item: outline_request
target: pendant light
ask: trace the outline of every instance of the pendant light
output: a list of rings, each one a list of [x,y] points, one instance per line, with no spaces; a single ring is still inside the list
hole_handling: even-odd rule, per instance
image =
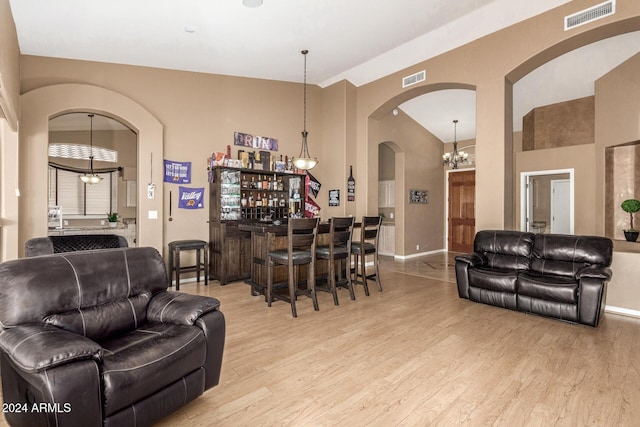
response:
[[[90,119],[90,154],[89,158],[90,162],[90,166],[89,173],[87,173],[80,175],[80,179],[83,183],[91,185],[101,182],[103,178],[94,172],[93,167],[93,146],[92,142],[93,136],[93,120],[94,114],[87,114]]]
[[[450,153],[445,153],[443,156],[443,165],[451,167],[453,169],[458,169],[459,164],[468,164],[468,153],[462,151],[458,151],[457,146],[457,127],[458,119],[453,120],[454,126],[454,134],[453,151]]]
[[[308,50],[302,50],[301,52],[304,56],[304,116],[302,138],[302,144],[300,154],[298,157],[293,159],[293,163],[297,169],[308,170],[314,168],[318,162],[317,158],[311,158],[308,149],[307,137],[308,133],[306,130],[306,95],[307,91],[306,76],[307,72],[306,59],[306,55],[308,54]]]

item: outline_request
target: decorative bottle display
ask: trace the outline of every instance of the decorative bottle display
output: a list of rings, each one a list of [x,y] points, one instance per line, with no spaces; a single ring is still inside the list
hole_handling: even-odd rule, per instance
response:
[[[353,176],[352,167],[352,165],[350,165],[350,174],[347,183],[347,200],[350,201],[355,201],[355,180]]]
[[[212,202],[212,208],[218,212],[216,221],[226,221],[268,222],[277,221],[281,222],[291,217],[300,217],[304,211],[304,198],[306,193],[304,186],[304,176],[286,171],[274,171],[252,170],[245,168],[217,166],[210,171],[216,176],[212,183],[212,196],[216,195]]]

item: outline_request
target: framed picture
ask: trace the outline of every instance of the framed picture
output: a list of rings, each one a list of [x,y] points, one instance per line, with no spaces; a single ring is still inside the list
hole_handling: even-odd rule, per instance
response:
[[[340,206],[340,191],[339,189],[335,189],[333,190],[329,190],[329,206]]]
[[[63,227],[62,218],[62,210],[61,206],[54,205],[48,207],[48,228],[53,229],[53,228],[57,229],[61,229]]]
[[[428,191],[424,190],[410,189],[409,192],[409,203],[418,203],[427,204],[428,202]]]

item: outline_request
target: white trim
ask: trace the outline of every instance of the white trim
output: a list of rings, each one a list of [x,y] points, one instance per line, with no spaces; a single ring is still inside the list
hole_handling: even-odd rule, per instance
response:
[[[615,314],[631,317],[636,318],[640,318],[640,311],[624,308],[606,305],[605,308],[605,312]]]
[[[570,234],[574,234],[575,214],[575,171],[573,168],[565,169],[520,172],[520,217],[521,215],[520,228],[521,231],[528,231],[528,225],[526,220],[527,214],[527,206],[526,202],[527,194],[526,187],[527,177],[533,176],[563,174],[568,173],[570,182]]]

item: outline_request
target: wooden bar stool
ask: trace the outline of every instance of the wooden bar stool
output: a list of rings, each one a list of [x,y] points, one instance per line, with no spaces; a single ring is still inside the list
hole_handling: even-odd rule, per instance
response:
[[[330,237],[328,246],[321,246],[316,248],[316,258],[328,260],[329,265],[329,269],[326,286],[322,285],[316,284],[316,290],[320,290],[332,293],[335,305],[339,305],[337,291],[337,287],[346,287],[349,291],[351,299],[355,301],[355,295],[351,279],[350,269],[348,270],[347,263],[349,263],[351,258],[351,242],[354,223],[354,217],[333,217],[330,221]],[[344,265],[336,266],[340,260],[344,260]]]
[[[288,245],[287,249],[268,251],[266,260],[267,272],[267,281],[266,298],[269,308],[274,298],[280,299],[290,303],[293,317],[297,317],[296,300],[298,295],[306,295],[312,299],[315,311],[319,310],[315,288],[315,256],[317,229],[319,218],[305,218],[297,219],[293,218],[288,220],[288,230],[287,235]],[[275,265],[286,265],[288,269],[288,296],[273,292],[273,271]],[[307,265],[307,286],[304,290],[299,287],[298,270],[299,265]]]
[[[204,275],[204,284],[208,286],[208,277],[209,273],[208,262],[208,243],[202,240],[181,240],[179,241],[173,241],[168,244],[169,250],[169,277],[171,286],[175,272],[175,280],[176,290],[179,290],[180,282],[180,276],[182,273],[193,272],[197,272],[197,282],[200,283],[200,270],[203,269]],[[187,266],[181,266],[180,259],[180,253],[187,250],[196,250],[196,261],[195,265]],[[203,259],[201,262],[201,250],[203,254]]]
[[[379,291],[382,292],[382,286],[379,276],[378,245],[381,220],[380,216],[371,217],[363,216],[361,225],[360,236],[360,240],[351,243],[351,251],[355,258],[354,267],[351,271],[354,276],[352,280],[352,284],[362,284],[365,291],[365,295],[369,296],[369,291],[367,281],[372,280],[376,281]],[[375,272],[371,274],[367,275],[366,270],[366,256],[373,256],[373,259]]]

